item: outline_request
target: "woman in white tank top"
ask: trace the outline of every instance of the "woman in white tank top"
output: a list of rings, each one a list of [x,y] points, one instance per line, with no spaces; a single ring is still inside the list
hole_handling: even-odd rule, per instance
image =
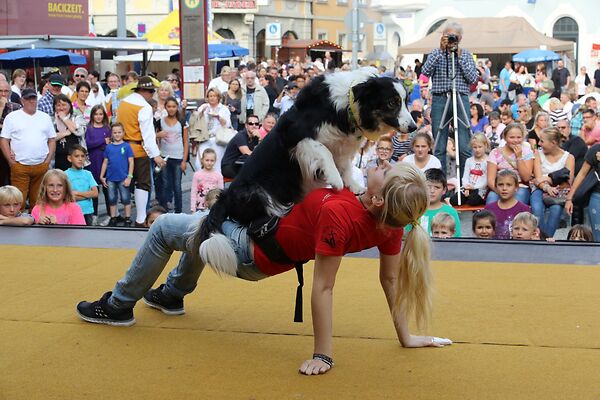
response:
[[[561,192],[558,186],[553,184],[549,174],[565,168],[569,171],[569,187],[573,180],[575,161],[573,155],[565,151],[560,148],[560,141],[561,135],[559,130],[555,127],[543,129],[541,134],[539,143],[540,149],[534,161],[534,171],[535,179],[531,181],[536,186],[531,195],[531,206],[532,212],[539,220],[539,226],[541,231],[545,233],[548,237],[553,237],[560,222],[564,207],[564,203],[547,206],[544,202],[544,196],[561,197]],[[545,216],[547,210],[547,217]]]

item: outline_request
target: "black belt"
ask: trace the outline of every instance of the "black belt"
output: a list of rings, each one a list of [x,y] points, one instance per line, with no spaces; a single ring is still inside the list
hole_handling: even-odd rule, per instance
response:
[[[278,228],[279,218],[275,216],[271,216],[259,221],[253,221],[248,228],[247,232],[254,242],[265,254],[271,261],[281,264],[293,264],[297,273],[298,285],[296,295],[294,317],[294,322],[303,322],[303,300],[302,289],[304,284],[303,273],[303,264],[307,261],[294,261],[289,258],[279,243],[275,238],[275,234]]]

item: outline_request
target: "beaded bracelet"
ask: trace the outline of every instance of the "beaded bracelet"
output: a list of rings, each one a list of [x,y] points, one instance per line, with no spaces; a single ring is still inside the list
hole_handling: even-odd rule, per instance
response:
[[[334,363],[332,358],[324,354],[318,353],[314,353],[313,355],[313,359],[319,360],[325,363],[330,367],[334,366]]]

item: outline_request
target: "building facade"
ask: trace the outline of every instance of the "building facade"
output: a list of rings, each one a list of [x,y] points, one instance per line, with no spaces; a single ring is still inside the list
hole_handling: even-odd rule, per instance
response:
[[[395,56],[399,46],[419,40],[438,27],[448,18],[499,17],[515,16],[524,18],[537,30],[553,38],[576,41],[576,45],[574,53],[577,65],[595,69],[598,53],[593,50],[593,43],[600,43],[600,27],[597,23],[597,17],[600,13],[600,2],[588,0],[569,1],[559,0],[506,0],[502,1],[488,0],[469,1],[451,0],[372,0],[372,7],[383,14],[387,29],[387,50]],[[404,62],[413,61],[407,56]]]
[[[274,57],[276,51],[276,47],[266,45],[266,29],[267,23],[281,23],[282,44],[285,44],[288,40],[299,39],[307,39],[311,38],[312,30],[312,0],[264,0],[260,2],[259,10],[254,19],[254,27],[255,53],[257,60]]]
[[[351,26],[352,16],[353,1],[357,1],[359,10],[359,48],[358,50],[359,58],[365,57],[368,53],[372,53],[376,44],[374,40],[373,28],[376,23],[382,21],[382,15],[379,11],[370,7],[372,0],[314,0],[313,5],[313,33],[312,38],[319,40],[329,40],[341,45],[344,50],[348,52],[343,58],[350,60],[352,48],[352,30]]]
[[[128,36],[142,36],[153,27],[164,19],[172,9],[172,2],[163,0],[126,0],[126,13],[127,11],[126,25]],[[89,0],[89,14],[93,21],[95,33],[98,35],[105,35],[116,36],[117,26],[117,4],[118,0]]]
[[[258,59],[273,57],[276,49],[265,44],[265,31],[267,23],[279,22],[281,24],[282,44],[291,39],[325,39],[340,44],[345,51],[343,59],[350,59],[352,47],[350,20],[353,1],[358,1],[361,19],[359,59],[374,50],[374,42],[373,26],[383,18],[380,12],[369,7],[371,0],[209,0],[208,6],[210,19],[208,27],[226,39],[232,39],[239,45],[249,49],[250,55]],[[178,9],[179,0],[126,0],[126,24],[128,35],[141,37],[159,23],[172,11]],[[117,0],[89,0],[89,13],[94,23],[94,29],[97,35],[115,35],[117,28]]]

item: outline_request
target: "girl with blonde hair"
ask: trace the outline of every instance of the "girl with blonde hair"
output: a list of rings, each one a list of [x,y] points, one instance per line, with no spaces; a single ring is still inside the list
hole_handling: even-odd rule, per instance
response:
[[[48,225],[48,224],[71,225],[86,225],[84,217],[81,208],[77,203],[72,191],[71,186],[66,173],[58,169],[52,169],[45,173],[40,186],[40,192],[37,200],[37,204],[32,208],[32,214],[37,224]]]
[[[540,230],[549,237],[553,237],[560,224],[560,220],[563,214],[565,199],[574,178],[575,162],[574,156],[561,148],[561,132],[554,126],[543,130],[539,138],[540,148],[534,161],[534,178],[531,182],[533,190],[530,199],[532,213],[538,218]],[[552,176],[560,171],[565,172],[561,182],[554,182]]]
[[[332,313],[333,291],[336,275],[344,255],[376,246],[380,254],[379,279],[385,295],[399,341],[405,347],[439,347],[453,343],[449,339],[412,335],[408,327],[409,317],[414,316],[419,326],[424,327],[430,315],[431,303],[430,241],[427,232],[417,223],[428,207],[429,192],[424,175],[416,168],[405,163],[399,163],[391,167],[387,165],[370,170],[367,192],[357,197],[347,189],[337,192],[331,189],[318,189],[310,193],[285,216],[280,219],[271,238],[281,250],[278,261],[272,261],[265,251],[270,252],[263,244],[255,244],[249,237],[247,228],[227,219],[222,226],[223,234],[217,234],[200,244],[198,224],[199,216],[195,215],[170,214],[162,216],[154,223],[144,244],[123,279],[118,282],[112,292],[107,292],[99,301],[79,303],[78,308],[79,317],[88,322],[128,326],[134,323],[133,308],[137,300],[143,297],[146,304],[169,314],[184,314],[183,297],[193,291],[206,263],[220,275],[231,275],[246,280],[256,281],[294,269],[295,262],[315,259],[311,299],[314,343],[313,356],[300,364],[300,372],[307,375],[325,374],[333,365],[333,332]],[[151,289],[154,280],[159,276],[174,250],[184,251],[179,264],[169,276],[166,283],[155,289]],[[404,245],[402,243],[403,227],[409,224],[415,226],[407,235]]]
[[[175,97],[174,89],[169,81],[162,81],[159,86],[157,90],[157,106],[156,110],[154,114],[154,120],[158,121],[167,116],[166,104],[167,100],[171,97]]]

